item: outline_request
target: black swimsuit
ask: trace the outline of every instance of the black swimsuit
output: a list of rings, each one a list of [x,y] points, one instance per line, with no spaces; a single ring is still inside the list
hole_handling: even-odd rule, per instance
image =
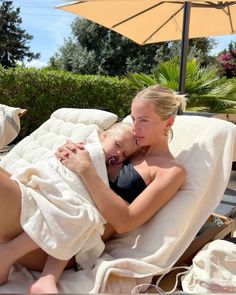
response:
[[[146,185],[144,181],[138,172],[136,171],[131,163],[128,163],[123,166],[120,171],[118,176],[117,177],[114,181],[109,181],[110,187],[113,191],[114,191],[121,197],[125,200],[130,203],[146,188]]]

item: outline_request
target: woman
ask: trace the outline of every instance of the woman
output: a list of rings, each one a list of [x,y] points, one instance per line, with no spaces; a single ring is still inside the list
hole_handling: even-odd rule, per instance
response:
[[[121,176],[126,181],[129,175],[125,175],[127,172],[133,174],[135,179],[131,190],[139,186],[139,190],[130,200],[129,196],[122,198],[104,184],[98,176],[94,168],[86,151],[70,144],[59,149],[57,155],[65,166],[67,166],[81,177],[100,212],[110,225],[115,232],[122,233],[132,230],[143,224],[147,221],[174,196],[185,181],[186,173],[184,167],[180,165],[171,153],[169,147],[169,133],[171,133],[175,117],[179,108],[183,108],[184,102],[183,96],[177,95],[167,88],[159,85],[155,85],[147,88],[138,93],[132,102],[131,108],[132,128],[137,144],[142,147],[141,151],[133,157],[130,161],[128,169],[124,166],[115,184],[111,186],[116,192],[123,189],[123,193],[129,184],[125,183],[122,189],[122,181],[118,181]],[[76,150],[76,154],[70,150]]]
[[[57,154],[57,158],[66,166],[81,177],[96,205],[100,212],[108,223],[103,236],[104,241],[108,239],[114,231],[121,233],[129,231],[136,228],[148,220],[162,207],[172,198],[184,182],[186,174],[185,169],[178,163],[170,152],[168,143],[170,130],[178,109],[182,107],[183,103],[181,96],[176,95],[168,89],[159,85],[155,85],[145,89],[136,95],[132,103],[131,109],[132,129],[138,145],[142,147],[141,152],[136,155],[131,160],[129,164],[123,167],[120,174],[112,186],[115,191],[120,192],[123,198],[106,186],[98,176],[90,160],[88,153],[84,150],[82,145],[79,147],[71,142],[58,150]],[[18,235],[22,230],[19,222],[20,216],[20,196],[16,197],[19,200],[12,200],[15,204],[14,208],[8,204],[14,194],[19,195],[17,186],[13,187],[9,182],[9,178],[6,174],[5,182],[1,181],[1,186],[0,191],[5,192],[5,196],[1,201],[1,212],[12,212],[11,217],[5,214],[0,214],[0,224],[9,224],[6,231],[6,227],[0,228],[0,242],[8,241]],[[19,260],[23,264],[31,269],[41,270],[45,263],[46,255],[38,251]],[[129,197],[134,188],[138,188],[132,196],[133,197]],[[55,270],[55,276],[53,280],[57,281],[57,274]],[[73,260],[69,265],[73,266]]]

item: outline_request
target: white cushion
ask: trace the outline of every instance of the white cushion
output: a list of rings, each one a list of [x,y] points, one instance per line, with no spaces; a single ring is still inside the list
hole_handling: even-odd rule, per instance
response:
[[[84,109],[62,108],[53,112],[50,118],[31,134],[18,143],[1,161],[1,166],[8,170],[11,174],[17,169],[25,166],[29,163],[34,163],[44,158],[48,158],[52,156],[58,146],[62,145],[68,137],[74,141],[84,141],[87,137],[95,128],[98,129],[104,130],[108,128],[117,121],[117,115],[109,112],[95,109]]]

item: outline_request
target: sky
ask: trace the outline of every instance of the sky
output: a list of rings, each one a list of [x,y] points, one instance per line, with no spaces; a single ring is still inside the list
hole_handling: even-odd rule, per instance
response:
[[[30,51],[41,54],[40,59],[33,61],[29,64],[26,63],[26,66],[42,67],[47,65],[49,60],[58,50],[64,43],[64,41],[71,33],[71,24],[75,17],[74,15],[55,8],[56,5],[64,4],[70,2],[67,0],[14,0],[13,2],[15,7],[20,7],[21,12],[20,16],[22,20],[21,28],[33,36],[33,38],[28,45],[30,46]],[[231,40],[236,41],[236,34],[233,35],[213,36],[218,44],[211,53],[216,54],[224,49],[227,49]]]

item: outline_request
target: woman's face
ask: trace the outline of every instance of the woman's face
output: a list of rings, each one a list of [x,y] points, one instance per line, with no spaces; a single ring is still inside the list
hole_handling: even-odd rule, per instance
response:
[[[141,146],[148,146],[153,144],[162,135],[164,130],[166,126],[166,120],[162,120],[160,116],[155,112],[155,106],[151,101],[134,100],[132,104],[131,110],[132,124],[132,129],[138,145]]]

